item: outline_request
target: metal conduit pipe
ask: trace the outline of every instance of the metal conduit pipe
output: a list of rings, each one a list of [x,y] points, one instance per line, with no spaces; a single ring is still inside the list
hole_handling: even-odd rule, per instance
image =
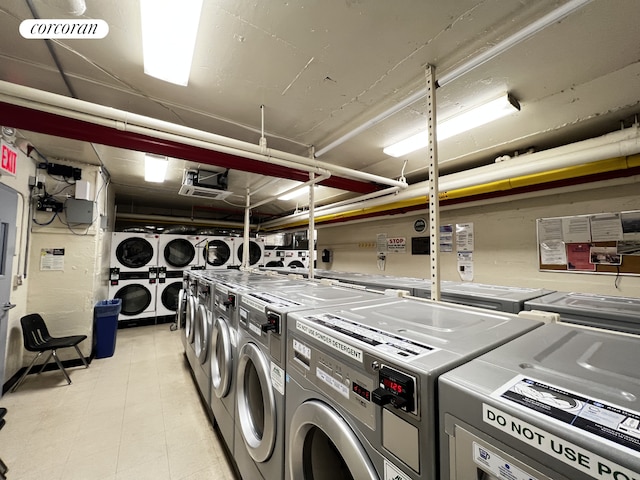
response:
[[[449,191],[472,187],[480,188],[484,185],[488,185],[495,190],[496,186],[491,184],[495,182],[508,181],[522,177],[591,163],[614,158],[630,156],[640,153],[640,131],[637,125],[627,129],[573,144],[527,155],[526,157],[517,157],[510,160],[440,177],[440,195],[445,195]],[[393,203],[386,197],[364,200],[360,197],[352,199],[352,203],[339,206],[326,204],[322,217],[316,219],[316,223],[329,216],[373,209],[380,211],[402,208],[404,201],[408,205],[424,201],[425,193],[428,189],[428,181],[413,184],[395,195]],[[289,216],[261,224],[263,229],[288,228],[302,219]]]
[[[187,225],[195,223],[199,224],[215,226],[234,227],[243,227],[245,223],[239,222],[223,221],[203,219],[196,219],[188,217],[179,217],[159,215],[136,214],[132,213],[123,213],[117,212],[115,218],[127,220],[138,220],[148,222],[150,219],[161,222],[167,222],[173,224],[183,224]]]
[[[307,186],[311,186],[317,184],[317,183],[327,179],[331,176],[330,172],[326,171],[322,176],[317,177],[312,173],[309,174],[313,175],[312,179],[304,183],[293,188],[287,190],[277,195],[275,195],[263,200],[252,205],[250,208],[256,208],[258,207],[276,200],[280,197],[288,194],[294,191],[298,190]],[[313,189],[310,190],[313,191]]]
[[[315,173],[321,168],[350,178],[405,188],[407,183],[384,177],[330,164],[290,153],[269,149],[263,154],[261,146],[211,133],[132,113],[23,86],[0,80],[0,98],[7,103],[32,108],[51,113],[129,132],[140,133],[157,138],[170,138],[181,143],[193,145],[197,142],[203,148],[288,167]]]

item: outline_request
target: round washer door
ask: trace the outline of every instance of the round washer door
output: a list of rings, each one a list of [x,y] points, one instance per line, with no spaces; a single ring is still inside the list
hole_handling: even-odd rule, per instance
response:
[[[166,308],[173,311],[177,311],[180,303],[180,292],[182,292],[183,281],[178,281],[170,284],[164,288],[161,295],[160,294],[162,305]]]
[[[276,432],[276,417],[275,398],[270,377],[270,363],[256,344],[250,342],[243,345],[238,354],[237,386],[236,393],[237,422],[239,422],[241,433],[248,452],[255,462],[262,463],[270,458],[275,444]]]
[[[177,321],[179,328],[184,328],[186,317],[186,311],[187,301],[188,295],[184,288],[180,288],[178,295],[178,300],[176,313],[177,317]]]
[[[317,400],[308,400],[297,407],[291,419],[288,449],[289,453],[288,464],[292,479],[301,480],[380,480],[366,452],[354,432],[342,417],[332,408],[325,403]]]
[[[153,259],[154,253],[154,248],[150,242],[143,238],[139,237],[131,237],[120,242],[116,248],[116,257],[120,263],[126,267],[134,269],[143,268]]]
[[[190,344],[194,341],[195,320],[197,304],[197,301],[194,295],[189,294],[187,300],[186,308],[185,331],[185,336]]]
[[[249,266],[252,266],[256,264],[260,261],[262,256],[262,252],[260,246],[255,242],[250,240],[249,245]],[[237,254],[239,262],[242,263],[243,259],[244,244],[241,244],[237,250]]]
[[[216,318],[212,331],[211,372],[212,384],[216,397],[221,399],[227,396],[230,390],[233,367],[231,332],[228,324],[224,317],[220,316]]]
[[[210,313],[205,305],[199,304],[197,308],[196,314],[194,338],[194,350],[200,364],[204,364],[206,360],[209,338],[209,323]]]
[[[152,295],[149,289],[144,284],[128,284],[119,289],[113,297],[121,299],[121,309],[120,313],[125,316],[131,316],[141,314],[150,306],[152,299]]]
[[[223,266],[227,264],[231,258],[232,252],[229,246],[225,241],[219,240],[213,240],[208,242],[203,250],[203,254],[207,265],[216,266]]]
[[[169,265],[178,268],[183,268],[188,266],[193,260],[196,254],[195,248],[189,240],[181,238],[170,240],[166,245],[163,252],[164,258]]]
[[[284,265],[282,261],[269,261],[268,263],[267,261],[266,267],[284,267]]]
[[[294,260],[288,264],[288,267],[295,268],[304,268],[304,264],[300,261],[298,260]]]

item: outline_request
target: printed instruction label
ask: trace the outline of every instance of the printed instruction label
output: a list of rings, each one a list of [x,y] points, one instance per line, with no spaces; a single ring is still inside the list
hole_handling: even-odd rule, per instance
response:
[[[528,409],[568,425],[632,450],[637,456],[640,451],[640,413],[624,409],[618,406],[601,402],[550,384],[544,383],[519,375],[495,392],[495,396],[508,400]]]
[[[557,461],[561,462],[598,480],[636,480],[640,478],[640,472],[634,472],[605,458],[568,441],[498,409],[490,405],[483,403],[483,422],[544,453]]]
[[[391,463],[385,458],[384,461],[384,480],[412,480],[400,470],[396,466]]]
[[[248,329],[257,335],[261,337],[262,333],[261,327],[251,322],[249,322]]]
[[[296,328],[301,332],[321,342],[361,363],[362,361],[362,351],[354,347],[312,327],[300,321],[296,321]]]
[[[336,379],[331,375],[323,370],[317,367],[316,372],[316,376],[324,383],[347,399],[349,398],[349,388]]]
[[[506,461],[496,454],[473,441],[473,449],[474,461],[486,471],[499,479],[510,480],[539,480],[525,472],[511,463]]]
[[[328,313],[308,316],[304,319],[349,337],[356,341],[363,343],[376,350],[387,355],[395,357],[397,360],[405,362],[410,361],[420,356],[437,351],[434,347],[419,343],[404,337],[359,323],[347,319],[336,315]],[[325,333],[320,332],[322,335],[327,336]],[[306,327],[313,330],[318,331],[310,327]]]
[[[271,365],[271,373],[270,371],[271,381],[273,386],[281,395],[285,395],[285,371],[272,362]]]

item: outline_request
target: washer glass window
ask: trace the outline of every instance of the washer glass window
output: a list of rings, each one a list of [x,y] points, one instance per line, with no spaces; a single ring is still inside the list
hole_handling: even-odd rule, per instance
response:
[[[171,284],[162,291],[161,299],[162,305],[171,310],[178,311],[179,295],[182,288],[182,281],[178,282],[175,282]]]
[[[174,239],[167,243],[164,249],[164,257],[168,264],[177,268],[182,268],[188,266],[194,258],[196,253],[194,246],[189,240],[180,238],[178,239]]]
[[[117,291],[114,297],[121,299],[121,314],[130,316],[139,314],[145,311],[150,306],[152,299],[151,291],[143,285],[139,284],[131,284],[123,287]]]
[[[129,268],[143,268],[152,260],[154,253],[153,245],[145,239],[140,237],[131,237],[120,242],[116,249],[116,257],[121,264]]]
[[[249,245],[249,265],[254,265],[260,261],[262,252],[258,244],[250,240]],[[238,248],[238,258],[241,263],[243,259],[244,244],[241,244]]]
[[[219,240],[212,240],[206,244],[206,247],[203,251],[203,253],[206,263],[213,266],[223,266],[228,262],[231,256],[231,250],[226,242]]]

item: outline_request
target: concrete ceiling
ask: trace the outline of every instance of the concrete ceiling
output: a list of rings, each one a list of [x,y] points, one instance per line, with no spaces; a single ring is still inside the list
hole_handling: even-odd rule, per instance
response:
[[[122,110],[255,144],[259,144],[263,104],[268,147],[307,157],[366,122],[425,86],[425,65],[434,65],[437,79],[567,2],[551,0],[402,0],[394,2],[383,0],[271,0],[254,3],[234,0],[205,0],[188,87],[176,86],[143,74],[139,4],[132,0],[87,0],[83,18],[102,19],[109,25],[109,34],[103,40],[26,40],[18,32],[21,20],[33,18],[29,3],[39,18],[72,18],[63,7],[68,0],[5,0],[0,7],[0,80]],[[439,142],[439,164],[444,174],[493,162],[496,157],[532,148],[541,150],[614,131],[640,111],[640,29],[640,2],[633,0],[593,0],[565,18],[437,90],[437,118],[446,118],[507,91],[520,101],[521,111],[488,125]],[[291,176],[277,178],[267,164],[263,171],[247,172],[231,168],[228,188],[234,192],[225,202],[178,196],[177,192],[186,166],[219,169],[182,158],[171,158],[167,183],[156,185],[143,182],[143,152],[106,145],[100,142],[56,137],[38,122],[23,121],[18,132],[46,156],[104,165],[111,176],[119,211],[183,215],[195,212],[214,218],[242,220],[246,189],[261,190],[253,197],[256,202],[296,185]],[[407,160],[404,173],[410,183],[426,178],[427,156],[426,149],[396,159],[383,154],[382,148],[426,127],[426,102],[421,99],[317,158],[321,162],[398,179]],[[253,212],[258,222],[293,211],[297,200],[265,204]],[[334,202],[352,194],[340,188],[317,188],[320,203]],[[11,126],[12,117],[0,111],[0,124]]]

